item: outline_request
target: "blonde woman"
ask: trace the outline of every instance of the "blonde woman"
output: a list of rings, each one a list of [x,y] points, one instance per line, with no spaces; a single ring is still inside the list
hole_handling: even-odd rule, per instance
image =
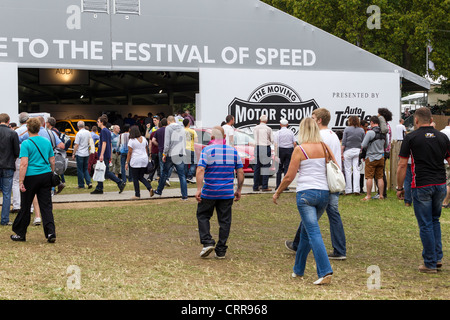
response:
[[[328,204],[329,198],[329,190],[326,177],[325,156],[325,147],[334,162],[335,160],[334,156],[329,148],[321,142],[320,130],[316,122],[311,118],[304,118],[300,124],[299,133],[299,145],[294,150],[288,171],[277,190],[273,196],[273,202],[277,205],[277,200],[280,196],[282,190],[289,186],[296,176],[298,171],[297,186],[297,207],[301,216],[300,233],[300,241],[297,249],[294,267],[292,277],[303,277],[308,254],[312,249],[317,267],[317,272],[319,279],[313,283],[319,285],[330,283],[333,272],[321,234],[318,221],[324,212]]]

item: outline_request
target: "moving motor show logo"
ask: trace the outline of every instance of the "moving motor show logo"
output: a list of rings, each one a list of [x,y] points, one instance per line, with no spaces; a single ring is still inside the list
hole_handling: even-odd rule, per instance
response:
[[[268,83],[259,87],[251,93],[247,101],[235,97],[229,105],[229,114],[233,115],[235,119],[235,128],[249,128],[259,124],[260,116],[266,115],[268,119],[267,125],[279,130],[280,120],[283,119],[288,120],[289,126],[293,126],[297,127],[302,119],[307,117],[311,117],[313,111],[319,107],[314,99],[303,102],[297,92],[285,84],[279,83]]]

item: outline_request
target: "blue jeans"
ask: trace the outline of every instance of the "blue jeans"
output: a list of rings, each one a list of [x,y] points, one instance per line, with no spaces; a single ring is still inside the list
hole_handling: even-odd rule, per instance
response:
[[[338,205],[339,201],[339,192],[335,193],[330,193],[329,200],[326,210],[329,221],[331,237],[332,246],[335,254],[341,256],[346,256],[346,239],[343,225],[339,211]]]
[[[189,162],[185,164],[185,174],[187,178],[187,179],[191,180],[196,174],[196,162],[197,162],[195,158],[196,158],[195,153],[194,151],[186,150],[187,154],[186,158],[188,161]]]
[[[13,182],[14,170],[10,169],[0,169],[0,173],[1,189],[3,194],[3,198],[1,214],[1,225],[6,225],[9,221],[10,208],[11,200],[11,196],[12,186]]]
[[[345,234],[343,226],[338,207],[339,197],[339,193],[330,193],[329,198],[328,204],[326,208],[327,215],[329,220],[330,227],[331,239],[333,249],[333,253],[340,256],[346,256],[346,241]],[[296,251],[298,246],[300,236],[301,225],[300,225],[295,236],[293,243],[293,247]]]
[[[122,182],[125,182],[125,184],[127,179],[126,176],[126,172],[125,165],[127,157],[127,153],[121,153],[121,159],[120,157],[121,163],[121,174]],[[130,171],[129,174],[128,181],[131,182],[132,180],[132,176]]]
[[[162,173],[164,169],[164,162],[162,160],[162,152],[159,152],[158,155],[159,159],[160,171],[160,181],[162,177]],[[170,167],[168,172],[165,178],[165,180],[169,179],[171,176],[173,171],[173,167],[174,166]],[[164,182],[165,184],[165,181]]]
[[[88,166],[89,156],[83,157],[76,155],[77,173],[78,183],[78,187],[83,188],[84,188],[84,184],[85,180],[88,186],[91,185],[91,178],[88,170]]]
[[[411,189],[412,177],[411,164],[408,164],[407,167],[404,183],[404,203],[412,204],[412,194]]]
[[[295,264],[293,270],[295,274],[303,276],[306,264],[307,256],[312,249],[316,263],[318,277],[320,278],[329,273],[333,272],[321,234],[319,224],[318,222],[328,204],[329,198],[329,190],[305,190],[303,191],[297,192],[297,205],[301,218],[302,222],[300,225],[300,239],[297,251],[296,252]]]
[[[165,186],[165,181],[169,178],[168,174],[170,174],[173,166],[175,166],[179,179],[180,183],[180,187],[182,198],[187,198],[188,196],[187,188],[187,184],[185,172],[185,164],[181,161],[173,162],[172,157],[166,156],[166,162],[162,162],[163,164],[163,168],[156,192],[154,193],[161,195],[163,190]],[[176,160],[181,160],[180,158]]]
[[[413,205],[420,232],[420,236],[423,247],[422,255],[424,260],[424,264],[428,268],[436,269],[437,260],[438,261],[442,260],[443,254],[442,248],[440,219],[442,207],[442,202],[446,195],[446,184],[438,185],[412,189]]]

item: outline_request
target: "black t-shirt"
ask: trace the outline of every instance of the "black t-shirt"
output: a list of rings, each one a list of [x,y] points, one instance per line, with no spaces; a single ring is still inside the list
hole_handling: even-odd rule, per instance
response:
[[[446,182],[446,174],[444,160],[450,156],[450,142],[447,136],[430,126],[425,127],[421,127],[407,135],[404,139],[400,151],[399,156],[403,158],[411,158],[412,182],[411,187],[414,188],[445,184]]]
[[[165,128],[167,127],[162,127],[155,131],[155,135],[154,136],[156,140],[158,143],[158,152],[160,152],[162,153],[164,149],[165,135]]]

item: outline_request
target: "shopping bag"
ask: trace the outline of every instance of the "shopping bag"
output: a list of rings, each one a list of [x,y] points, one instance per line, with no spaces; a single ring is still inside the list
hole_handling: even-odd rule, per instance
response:
[[[97,162],[95,165],[93,180],[98,182],[102,182],[105,180],[105,176],[106,166],[104,162],[97,161]]]

